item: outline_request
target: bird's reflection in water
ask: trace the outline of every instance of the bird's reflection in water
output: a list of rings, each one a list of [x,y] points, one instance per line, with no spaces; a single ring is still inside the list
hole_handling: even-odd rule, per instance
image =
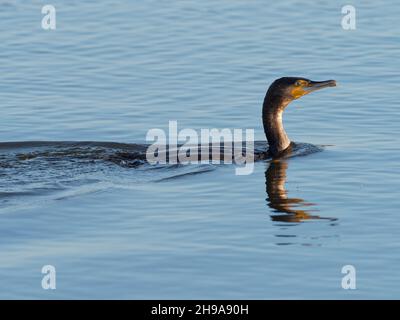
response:
[[[273,209],[276,214],[271,215],[272,221],[287,222],[292,222],[296,223],[314,219],[324,219],[332,221],[337,220],[334,218],[321,217],[312,213],[316,209],[312,209],[313,203],[307,202],[300,198],[290,198],[286,189],[285,190],[285,185],[287,174],[288,162],[285,160],[272,160],[270,163],[268,168],[265,173],[267,198],[268,206]]]

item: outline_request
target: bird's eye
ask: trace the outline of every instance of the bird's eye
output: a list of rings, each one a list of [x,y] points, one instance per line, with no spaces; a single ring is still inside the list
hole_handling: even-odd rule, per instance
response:
[[[295,86],[301,86],[302,85],[302,81],[301,80],[298,80],[295,82]]]

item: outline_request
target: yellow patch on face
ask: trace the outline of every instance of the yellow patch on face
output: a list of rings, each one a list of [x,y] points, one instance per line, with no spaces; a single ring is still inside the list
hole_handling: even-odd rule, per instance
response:
[[[294,89],[292,89],[291,93],[294,98],[295,99],[299,98],[304,95],[308,93],[309,92],[303,89],[303,88],[307,86],[308,86],[308,81],[299,79],[301,80],[297,80],[294,86]]]
[[[297,99],[304,95],[308,93],[306,90],[305,90],[300,86],[293,88],[291,92],[291,93],[294,98]]]

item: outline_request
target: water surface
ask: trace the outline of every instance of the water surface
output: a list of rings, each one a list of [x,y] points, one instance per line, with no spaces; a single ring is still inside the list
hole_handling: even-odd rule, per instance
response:
[[[308,3],[295,0],[267,4],[262,0],[241,1],[51,1],[57,10],[57,31],[41,30],[41,11],[44,1],[9,0],[0,2],[0,93],[1,99],[0,142],[13,142],[0,150],[0,298],[280,298],[398,298],[400,247],[398,208],[400,142],[399,109],[399,4],[393,0],[357,3],[357,30],[345,31],[340,26],[342,1]],[[278,162],[258,161],[252,175],[236,176],[234,165],[169,166],[156,168],[128,165],[115,160],[115,144],[143,144],[150,128],[167,129],[169,120],[177,120],[180,128],[254,128],[256,141],[264,141],[261,118],[261,106],[267,86],[280,76],[302,76],[315,80],[336,79],[340,86],[315,93],[292,103],[285,113],[285,127],[293,141],[325,146],[323,151]],[[69,154],[28,156],[38,151],[33,145],[21,146],[22,141],[79,141],[110,142],[107,147],[85,156],[84,145]],[[41,267],[49,263],[57,268],[57,290],[47,292],[41,288]],[[348,264],[355,265],[357,272],[357,290],[348,291],[341,288],[341,267]]]

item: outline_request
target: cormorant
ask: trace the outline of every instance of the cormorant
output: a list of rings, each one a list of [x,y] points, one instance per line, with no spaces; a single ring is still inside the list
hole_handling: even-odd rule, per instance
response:
[[[283,154],[285,150],[290,149],[291,143],[284,129],[282,122],[282,113],[290,102],[316,90],[328,87],[336,86],[336,82],[333,80],[321,81],[312,81],[306,78],[294,77],[283,77],[274,81],[269,88],[264,99],[262,115],[264,130],[266,136],[269,144],[269,152],[272,157],[278,157]]]

